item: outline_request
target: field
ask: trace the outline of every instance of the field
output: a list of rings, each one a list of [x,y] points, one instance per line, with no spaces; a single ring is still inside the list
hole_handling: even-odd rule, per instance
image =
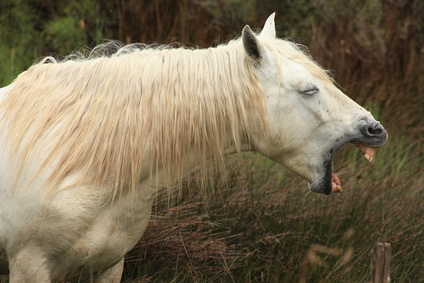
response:
[[[106,1],[101,5],[95,0],[69,1],[52,5],[51,1],[7,0],[0,7],[0,87],[8,84],[22,71],[43,55],[63,56],[84,45],[93,47],[105,38],[117,39],[123,42],[191,42],[204,47],[226,41],[237,36],[246,23],[258,28],[272,11],[276,11],[277,33],[279,37],[289,37],[306,45],[319,63],[332,71],[336,80],[348,95],[372,112],[389,133],[389,141],[377,153],[372,163],[367,162],[353,145],[347,145],[335,155],[334,170],[342,181],[343,193],[326,196],[309,192],[306,182],[281,166],[254,153],[243,154],[241,162],[235,161],[227,175],[227,182],[222,182],[220,173],[208,187],[208,195],[204,195],[196,185],[195,175],[189,177],[170,203],[166,193],[158,195],[148,229],[136,247],[127,256],[122,282],[368,282],[370,278],[370,252],[376,242],[388,242],[392,245],[391,282],[424,282],[424,24],[422,18],[424,6],[420,0],[399,1],[400,5],[392,5],[392,1],[283,1],[277,0],[259,1],[215,0],[202,2],[192,0],[170,1],[139,1],[138,5],[124,1]]]

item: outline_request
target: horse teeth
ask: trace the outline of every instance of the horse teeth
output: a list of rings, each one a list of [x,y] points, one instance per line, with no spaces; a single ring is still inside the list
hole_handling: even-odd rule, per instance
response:
[[[373,160],[373,156],[370,156],[370,155],[366,153],[365,155],[364,155],[366,159],[370,162]]]

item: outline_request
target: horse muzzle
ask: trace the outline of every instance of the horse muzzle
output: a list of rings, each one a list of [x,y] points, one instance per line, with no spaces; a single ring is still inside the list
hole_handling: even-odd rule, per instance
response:
[[[351,138],[349,142],[365,146],[372,147],[379,147],[384,145],[388,138],[388,134],[382,125],[378,121],[374,121],[368,122],[362,119],[358,124],[359,134]]]

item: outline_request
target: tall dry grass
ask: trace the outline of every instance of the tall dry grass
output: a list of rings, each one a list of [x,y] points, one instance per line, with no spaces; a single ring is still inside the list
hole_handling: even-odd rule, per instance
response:
[[[369,165],[353,146],[344,149],[336,156],[335,167],[344,184],[345,191],[340,195],[322,196],[308,192],[305,182],[275,164],[256,155],[245,156],[249,163],[232,175],[231,182],[207,201],[194,192],[182,198],[179,204],[168,210],[166,197],[159,197],[153,215],[151,223],[139,244],[127,258],[125,282],[355,282],[366,282],[369,278],[370,251],[377,241],[390,242],[393,248],[392,269],[392,279],[396,282],[420,282],[424,275],[421,267],[424,260],[422,222],[424,211],[422,204],[424,200],[422,185],[424,180],[419,167],[422,159],[410,157],[409,162],[405,162],[408,154],[416,149],[407,145],[401,140],[391,140],[388,148],[380,150],[374,163]]]

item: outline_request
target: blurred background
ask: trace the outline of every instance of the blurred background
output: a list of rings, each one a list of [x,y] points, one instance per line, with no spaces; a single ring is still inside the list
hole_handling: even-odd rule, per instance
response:
[[[92,48],[108,39],[131,43],[135,42],[168,44],[178,42],[186,46],[209,47],[219,45],[239,36],[244,25],[249,24],[253,28],[261,28],[269,15],[275,11],[277,35],[307,46],[316,61],[331,72],[346,94],[371,111],[388,130],[390,139],[387,145],[378,151],[374,163],[369,165],[353,147],[343,149],[335,157],[335,170],[342,180],[345,192],[339,195],[323,196],[309,192],[305,181],[277,165],[254,154],[246,154],[246,163],[231,172],[228,184],[211,184],[211,191],[217,192],[209,199],[199,197],[194,187],[169,208],[165,197],[159,196],[149,228],[137,247],[128,255],[123,282],[365,282],[369,280],[370,250],[377,240],[392,244],[392,282],[424,282],[424,152],[424,0],[199,0],[0,0],[0,87],[8,84],[20,73],[44,56],[51,55],[61,58],[82,47]]]

